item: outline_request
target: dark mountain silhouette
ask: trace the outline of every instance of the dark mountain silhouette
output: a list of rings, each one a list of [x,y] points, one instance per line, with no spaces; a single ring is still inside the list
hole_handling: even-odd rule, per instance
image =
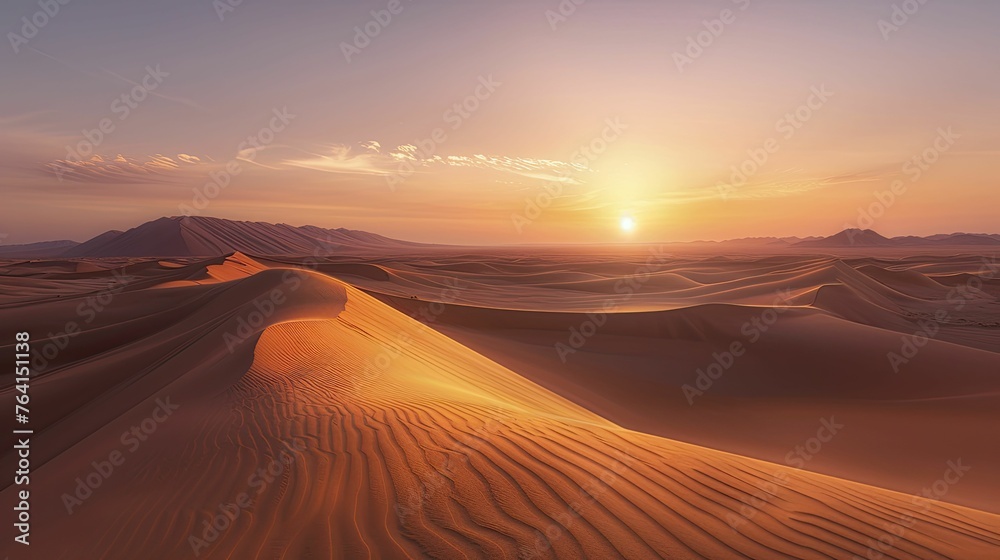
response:
[[[109,231],[64,252],[61,256],[68,257],[194,257],[226,255],[237,251],[253,255],[294,255],[335,254],[415,247],[422,245],[392,239],[367,232],[344,229],[326,229],[313,226],[296,227],[285,224],[237,221],[206,217],[170,217],[157,219],[124,232]]]

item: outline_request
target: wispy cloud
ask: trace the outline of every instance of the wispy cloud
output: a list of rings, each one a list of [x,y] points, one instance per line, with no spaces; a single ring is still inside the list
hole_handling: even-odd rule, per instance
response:
[[[283,165],[330,173],[342,173],[368,175],[390,175],[395,169],[391,162],[396,158],[391,154],[380,154],[381,147],[379,143],[374,141],[361,143],[358,147],[338,144],[326,146],[315,152],[307,152],[305,157],[285,159],[279,163]]]
[[[115,156],[106,156],[96,155],[87,160],[80,161],[58,160],[43,164],[42,171],[70,181],[89,183],[112,183],[119,184],[168,182],[177,179],[179,174],[194,167],[209,164],[209,159],[187,154],[179,154],[171,157],[159,154],[142,158],[131,158],[120,154]]]
[[[417,146],[407,144],[398,146],[394,149],[385,150],[379,142],[372,140],[352,146],[343,144],[327,146],[316,152],[307,152],[307,157],[291,158],[281,161],[283,165],[309,169],[321,172],[388,176],[397,173],[402,169],[467,168],[487,170],[517,175],[531,179],[576,182],[575,176],[590,171],[585,165],[554,160],[481,154],[465,155],[424,155]]]

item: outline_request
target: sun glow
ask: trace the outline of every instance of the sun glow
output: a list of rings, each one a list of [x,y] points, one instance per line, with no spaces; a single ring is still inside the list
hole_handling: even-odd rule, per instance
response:
[[[623,216],[620,221],[620,227],[622,231],[626,233],[634,231],[636,224],[635,219],[629,216]]]

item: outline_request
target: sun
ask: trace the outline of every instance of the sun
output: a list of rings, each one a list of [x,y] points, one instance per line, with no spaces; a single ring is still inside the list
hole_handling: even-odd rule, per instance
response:
[[[627,233],[633,231],[636,227],[636,221],[630,216],[623,216],[620,221],[620,227],[622,231]]]

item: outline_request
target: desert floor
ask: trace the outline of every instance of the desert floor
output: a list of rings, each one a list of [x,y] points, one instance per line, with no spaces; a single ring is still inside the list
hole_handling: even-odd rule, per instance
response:
[[[413,252],[387,257],[254,257],[241,254],[209,259],[86,259],[0,262],[0,318],[4,355],[13,355],[14,332],[31,332],[35,372],[32,382],[32,557],[49,559],[226,558],[797,558],[996,559],[1000,548],[1000,261],[971,251],[919,256],[699,254],[637,247]],[[16,502],[9,479],[0,494],[8,509]],[[2,472],[13,472],[15,456],[4,449]],[[9,403],[15,393],[8,376],[0,392]],[[0,555],[21,553],[7,540]]]

